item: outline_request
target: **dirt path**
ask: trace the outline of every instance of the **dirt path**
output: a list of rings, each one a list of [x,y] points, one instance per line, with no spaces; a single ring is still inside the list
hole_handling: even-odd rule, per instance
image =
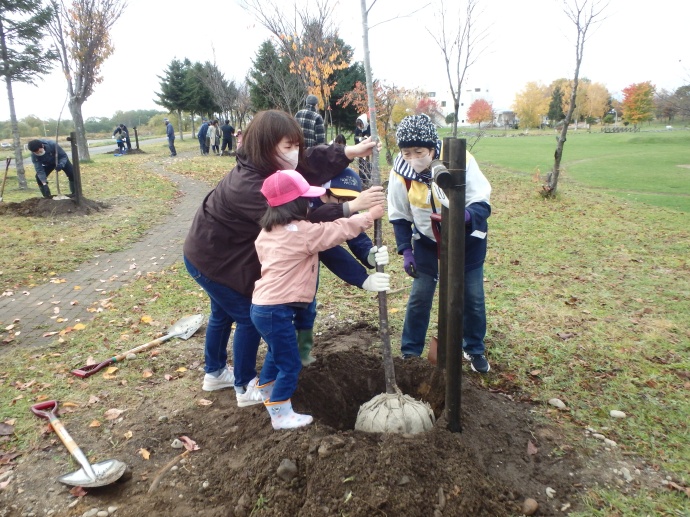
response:
[[[137,242],[127,249],[116,253],[95,255],[92,259],[85,262],[75,271],[58,277],[65,282],[47,284],[3,295],[0,299],[0,322],[12,322],[17,319],[21,332],[12,345],[6,345],[0,348],[0,356],[16,346],[47,344],[53,337],[41,337],[46,333],[60,331],[77,320],[88,321],[93,315],[86,310],[96,302],[110,296],[113,292],[139,275],[144,275],[149,272],[158,272],[180,260],[182,255],[182,245],[194,215],[201,202],[210,189],[206,183],[166,171],[162,165],[149,161],[145,167],[177,184],[180,194],[169,215],[159,224],[153,227]],[[57,324],[54,309],[59,308],[59,317],[68,320]]]

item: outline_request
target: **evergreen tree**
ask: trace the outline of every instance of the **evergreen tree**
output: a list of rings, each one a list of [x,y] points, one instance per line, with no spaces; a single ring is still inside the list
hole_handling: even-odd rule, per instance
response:
[[[365,83],[366,79],[364,68],[362,62],[357,62],[345,69],[336,71],[333,75],[336,85],[332,93],[330,106],[332,115],[332,123],[336,128],[336,132],[340,133],[344,130],[350,132],[354,131],[356,118],[360,115],[354,105],[350,104],[345,108],[337,104],[343,96],[354,89],[357,82]]]
[[[50,69],[56,56],[55,51],[42,47],[42,40],[48,32],[48,24],[52,15],[52,10],[43,6],[41,0],[0,0],[0,76],[5,79],[9,103],[11,128],[13,137],[18,184],[20,189],[26,189],[27,185],[23,163],[19,128],[14,103],[12,82],[20,82],[34,84],[39,77]]]
[[[247,78],[252,106],[256,110],[281,109],[290,113],[294,113],[303,107],[303,100],[307,94],[299,77],[290,72],[290,62],[286,56],[280,56],[272,42],[268,39],[260,47]]]
[[[187,58],[183,62],[177,59],[173,59],[170,63],[165,71],[163,76],[159,76],[161,92],[156,92],[158,99],[153,101],[162,106],[172,113],[173,112],[177,113],[178,122],[177,126],[180,134],[180,139],[183,140],[182,123],[182,111],[188,109],[187,102],[187,72],[191,64]]]
[[[201,63],[197,62],[187,68],[185,80],[185,108],[191,112],[210,117],[215,113],[220,111],[220,107],[214,102],[212,94],[205,81],[206,75],[204,67]]]
[[[565,115],[562,108],[563,104],[563,93],[560,86],[556,86],[553,91],[551,100],[549,106],[548,115],[547,115],[550,122],[554,127],[557,123],[565,118]]]

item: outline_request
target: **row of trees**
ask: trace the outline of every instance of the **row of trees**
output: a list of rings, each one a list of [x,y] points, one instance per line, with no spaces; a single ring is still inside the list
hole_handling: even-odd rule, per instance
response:
[[[129,111],[118,111],[111,117],[90,117],[84,120],[84,127],[87,134],[110,134],[118,124],[123,123],[129,128],[147,125],[152,118],[161,112],[154,110],[131,110]],[[69,119],[59,120],[59,129],[57,119],[42,119],[33,115],[29,115],[17,121],[20,138],[49,138],[53,139],[57,136],[64,136],[75,130],[73,121]],[[0,122],[0,139],[12,139],[12,125],[10,120]]]

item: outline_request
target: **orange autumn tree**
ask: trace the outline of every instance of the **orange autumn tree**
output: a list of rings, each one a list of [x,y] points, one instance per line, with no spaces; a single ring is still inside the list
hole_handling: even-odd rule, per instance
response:
[[[477,123],[480,129],[482,122],[489,122],[493,121],[494,115],[492,104],[484,99],[476,99],[470,106],[467,113],[467,118],[470,123]]]
[[[315,0],[310,9],[298,8],[296,3],[292,5],[276,0],[241,0],[241,6],[256,16],[258,21],[276,37],[283,54],[291,61],[290,72],[299,77],[305,90],[319,98],[319,105],[326,109],[324,120],[327,125],[331,94],[335,87],[334,72],[349,67],[351,51],[340,38],[332,20],[335,3],[328,0]]]
[[[623,115],[624,121],[631,123],[636,127],[641,122],[652,120],[654,112],[654,104],[655,86],[649,81],[639,83],[635,83],[623,89],[624,98],[622,103]]]
[[[392,124],[392,116],[393,110],[400,99],[409,93],[408,90],[394,86],[381,85],[379,81],[374,81],[373,85],[374,93],[374,101],[376,112],[377,124],[377,128],[379,135],[383,135],[384,142],[386,149],[386,160],[390,166],[393,162],[392,149],[394,149],[395,134]],[[357,81],[353,90],[344,94],[336,103],[344,108],[346,108],[351,105],[356,109],[358,113],[368,113],[368,99],[366,91],[366,85],[360,81]]]

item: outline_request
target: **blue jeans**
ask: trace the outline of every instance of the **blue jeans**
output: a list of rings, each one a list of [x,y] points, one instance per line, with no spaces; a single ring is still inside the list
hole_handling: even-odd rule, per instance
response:
[[[227,363],[227,347],[231,331],[232,324],[235,323],[235,330],[233,340],[233,357],[235,381],[235,386],[246,386],[256,375],[256,360],[261,336],[252,323],[250,315],[251,299],[244,296],[228,287],[213,281],[206,277],[184,256],[184,263],[190,275],[207,293],[211,301],[211,313],[208,321],[205,342],[205,373],[212,373],[224,368]]]
[[[302,367],[298,349],[295,327],[293,322],[295,317],[296,309],[286,304],[264,306],[251,304],[251,320],[269,347],[260,373],[259,380],[261,385],[275,381],[270,401],[280,402],[290,399],[297,387],[298,377]]]
[[[176,156],[176,151],[174,143],[175,139],[173,138],[168,138],[168,143],[170,152],[172,156]]]
[[[401,354],[406,355],[420,356],[424,348],[436,286],[438,279],[438,260],[436,247],[425,245],[415,241],[414,246],[414,254],[419,274],[419,278],[414,279],[406,311],[401,344]],[[485,354],[484,338],[486,333],[486,323],[485,300],[483,281],[483,266],[465,272],[463,330],[463,350],[469,354]]]

